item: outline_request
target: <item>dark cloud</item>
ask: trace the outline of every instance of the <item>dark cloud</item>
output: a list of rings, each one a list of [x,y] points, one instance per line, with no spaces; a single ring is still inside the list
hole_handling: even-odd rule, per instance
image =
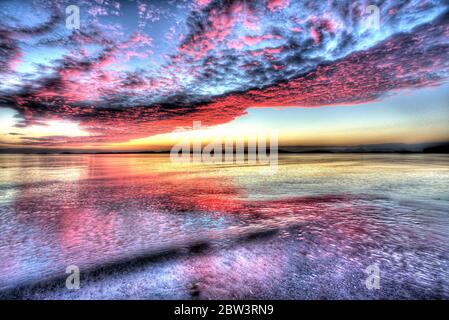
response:
[[[7,31],[0,29],[0,73],[5,73],[13,71],[14,64],[20,57],[20,52],[17,41],[11,38],[10,33]]]

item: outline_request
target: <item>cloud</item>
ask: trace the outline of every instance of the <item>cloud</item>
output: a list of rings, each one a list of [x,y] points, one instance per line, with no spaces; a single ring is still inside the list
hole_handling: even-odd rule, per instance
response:
[[[0,73],[12,73],[16,64],[20,60],[21,54],[18,46],[17,41],[11,38],[9,32],[0,29]]]
[[[435,85],[447,80],[449,72],[447,59],[449,26],[448,5],[442,1],[425,2],[378,1],[382,19],[380,29],[376,31],[367,27],[364,1],[326,1],[306,4],[302,1],[210,1],[193,3],[189,8],[166,4],[151,8],[151,12],[160,12],[160,16],[169,26],[160,30],[151,28],[152,18],[137,30],[127,31],[134,22],[123,18],[119,26],[107,18],[129,8],[119,3],[89,4],[88,16],[83,19],[85,27],[77,32],[69,32],[56,22],[61,18],[55,5],[49,20],[44,24],[29,28],[30,38],[23,40],[26,27],[16,28],[4,25],[0,26],[0,76],[5,82],[0,94],[0,105],[11,107],[18,111],[23,119],[17,126],[25,126],[51,119],[66,119],[79,122],[81,127],[91,133],[89,137],[49,137],[45,139],[22,139],[25,144],[49,145],[117,142],[171,131],[180,126],[191,126],[193,120],[201,120],[204,125],[214,125],[228,122],[244,114],[248,107],[309,107],[366,102],[381,98],[394,90]],[[59,57],[46,62],[47,72],[36,71],[22,76],[14,63],[19,57],[24,64],[41,48],[56,48],[62,51]],[[148,16],[150,6],[142,2],[135,7],[136,17]],[[8,86],[9,81],[17,74],[21,75],[19,84]]]

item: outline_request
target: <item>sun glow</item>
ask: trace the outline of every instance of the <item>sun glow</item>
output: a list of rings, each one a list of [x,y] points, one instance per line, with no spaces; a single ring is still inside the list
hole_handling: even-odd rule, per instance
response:
[[[91,135],[85,130],[76,122],[65,120],[52,120],[42,121],[42,124],[36,124],[24,127],[17,126],[18,120],[15,116],[16,114],[3,109],[2,118],[0,122],[1,125],[0,130],[0,134],[2,137],[2,142],[11,145],[20,145],[25,139],[30,138],[61,137],[86,137]]]
[[[52,120],[47,122],[46,120],[45,125],[34,125],[29,127],[25,129],[26,133],[32,136],[38,137],[47,136],[66,136],[70,137],[83,136],[89,136],[89,132],[85,131],[80,128],[78,123],[68,121]]]

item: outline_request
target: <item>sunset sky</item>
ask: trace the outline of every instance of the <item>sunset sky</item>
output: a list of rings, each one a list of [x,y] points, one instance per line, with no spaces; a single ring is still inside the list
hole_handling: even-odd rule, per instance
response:
[[[0,149],[27,148],[97,150],[165,150],[185,135],[172,131],[191,128],[194,121],[201,121],[203,128],[199,134],[207,141],[224,136],[240,136],[263,130],[278,131],[280,145],[299,146],[342,146],[368,144],[449,142],[449,6],[447,1],[295,1],[291,0],[229,1],[198,0],[194,1],[0,1]],[[73,4],[80,7],[80,30],[66,28],[66,7]],[[366,9],[370,3],[379,7],[379,26],[372,26],[372,16]]]

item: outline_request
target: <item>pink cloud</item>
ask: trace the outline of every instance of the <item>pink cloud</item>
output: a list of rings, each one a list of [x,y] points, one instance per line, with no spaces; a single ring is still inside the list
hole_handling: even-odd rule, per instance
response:
[[[289,4],[289,0],[268,0],[267,4],[267,8],[271,11],[274,11],[282,9],[288,6]]]

